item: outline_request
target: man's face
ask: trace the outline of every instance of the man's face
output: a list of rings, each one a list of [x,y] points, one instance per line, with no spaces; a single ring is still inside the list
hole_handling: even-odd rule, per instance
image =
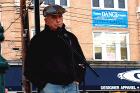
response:
[[[62,27],[63,23],[63,18],[62,14],[58,14],[60,15],[46,15],[48,16],[44,18],[46,19],[43,20],[45,20],[45,24],[49,26],[51,29],[51,30],[56,31],[56,30],[58,27]]]

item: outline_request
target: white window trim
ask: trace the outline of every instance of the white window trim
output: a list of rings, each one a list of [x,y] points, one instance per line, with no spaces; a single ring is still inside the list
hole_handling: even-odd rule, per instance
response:
[[[65,8],[70,7],[70,0],[67,0],[67,6],[62,6]],[[60,5],[60,0],[55,0],[55,4]],[[42,8],[43,7],[48,5],[44,5],[46,4],[44,3],[41,4]],[[45,2],[45,0],[43,1]]]
[[[70,2],[71,1],[67,0],[67,6],[63,6],[66,7],[70,7]],[[60,4],[60,0],[55,0],[55,4],[61,5]]]
[[[115,46],[116,48],[115,53],[117,54],[116,57],[117,60],[121,60],[121,58],[119,54],[121,54],[120,49],[121,46],[119,40],[120,42],[119,34],[121,33],[116,33],[116,38],[118,39],[114,42],[116,42]]]
[[[93,7],[93,3],[92,0],[91,1],[91,5],[92,9],[97,9],[110,10],[117,10],[128,11],[128,2],[129,1],[125,0],[125,8],[123,9],[119,8],[118,5],[118,0],[114,0],[114,8],[104,8],[104,0],[99,0],[99,7]]]
[[[70,0],[67,0],[67,7],[70,7]]]
[[[127,57],[129,62],[130,58],[130,52],[129,39],[129,32],[126,37],[127,42],[126,40],[127,48],[127,53],[128,51],[127,55],[129,55]]]
[[[44,7],[49,6],[45,4],[45,0],[42,1],[44,2],[40,5],[41,11]],[[62,6],[65,8],[70,7],[70,0],[67,0],[67,6]],[[61,5],[60,4],[60,0],[55,0],[55,4]],[[30,6],[34,7],[34,6],[33,2]],[[41,1],[43,0],[39,0]]]

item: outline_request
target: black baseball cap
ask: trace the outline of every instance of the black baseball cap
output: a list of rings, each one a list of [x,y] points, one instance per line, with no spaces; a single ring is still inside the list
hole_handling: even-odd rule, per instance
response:
[[[44,8],[43,12],[43,16],[46,17],[48,15],[55,15],[62,14],[66,12],[66,9],[59,5],[48,5],[48,6]]]

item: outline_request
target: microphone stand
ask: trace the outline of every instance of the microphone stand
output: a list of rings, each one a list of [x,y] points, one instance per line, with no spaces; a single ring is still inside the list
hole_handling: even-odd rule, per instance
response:
[[[75,49],[71,48],[71,49],[75,54],[79,56],[82,61],[84,65],[85,66],[89,68],[90,68],[94,75],[95,74],[98,78],[99,76],[99,75],[90,65],[86,60],[87,59],[82,58],[82,57]],[[83,93],[86,93],[85,86],[86,85],[85,82],[85,75],[84,77],[83,81],[84,79],[83,84]]]
[[[91,69],[98,78],[99,76],[99,75],[90,65],[85,59],[83,59],[81,55],[74,49],[72,49],[73,52],[81,58],[79,59],[82,59],[83,64]]]
[[[62,39],[67,46],[68,44],[68,47],[70,47],[71,51],[77,55],[77,57],[78,55],[81,60],[84,66],[85,66],[91,69],[92,72],[98,77],[99,77],[99,75],[90,65],[86,60],[86,59],[82,57],[83,56],[79,54],[75,49],[71,47],[71,44],[70,46],[71,43],[71,41],[67,34],[68,33],[63,33],[65,34],[62,36],[58,35],[58,38],[59,36],[61,40]],[[85,77],[84,80],[83,84],[84,88],[85,88]],[[84,90],[83,88],[83,93],[86,93],[85,89]],[[63,36],[67,39],[68,39],[68,41],[63,38]],[[60,30],[60,29],[59,28],[59,30]],[[70,41],[70,44],[69,43]]]

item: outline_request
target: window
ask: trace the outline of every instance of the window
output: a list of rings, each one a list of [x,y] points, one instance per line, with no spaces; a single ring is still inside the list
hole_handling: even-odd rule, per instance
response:
[[[55,0],[45,0],[45,4],[48,4],[46,5],[51,4],[55,4]]]
[[[106,48],[105,52],[106,50],[106,60],[115,60],[116,59],[115,55],[116,57],[115,52],[115,33],[105,33],[105,38],[106,44],[105,42]]]
[[[93,7],[91,8],[98,9],[108,9],[121,10],[127,10],[127,0],[92,0],[92,5]]]
[[[127,58],[127,46],[126,42],[127,42],[126,38],[127,38],[126,34],[120,34],[120,44],[121,48],[120,46],[121,52],[121,58],[122,60],[126,60]]]
[[[129,47],[128,43],[127,43],[129,39],[128,38],[128,33],[121,33],[117,32],[119,33],[107,32],[94,32],[93,35],[93,41],[94,39],[93,43],[94,41],[93,45],[94,47],[93,51],[94,49],[93,53],[94,53],[93,57],[95,60],[99,60],[114,61],[120,61],[127,60],[131,59],[129,57],[129,52],[128,47]]]
[[[99,7],[99,0],[93,0],[93,2],[92,3],[94,7]]]
[[[20,12],[20,0],[15,0],[14,4],[15,6],[15,13],[19,14]]]
[[[102,44],[101,37],[101,33],[94,33],[94,41],[96,41],[95,48],[95,59],[102,59],[102,51],[101,42]]]
[[[102,48],[100,47],[95,47],[95,59],[102,59]]]
[[[48,5],[49,4],[56,4],[64,6],[68,6],[68,0],[45,0],[44,4]]]
[[[125,8],[125,0],[118,0],[118,4],[119,8]]]
[[[67,0],[60,0],[60,5],[65,6],[67,6]]]
[[[114,0],[104,0],[104,7],[107,8],[114,8]]]

